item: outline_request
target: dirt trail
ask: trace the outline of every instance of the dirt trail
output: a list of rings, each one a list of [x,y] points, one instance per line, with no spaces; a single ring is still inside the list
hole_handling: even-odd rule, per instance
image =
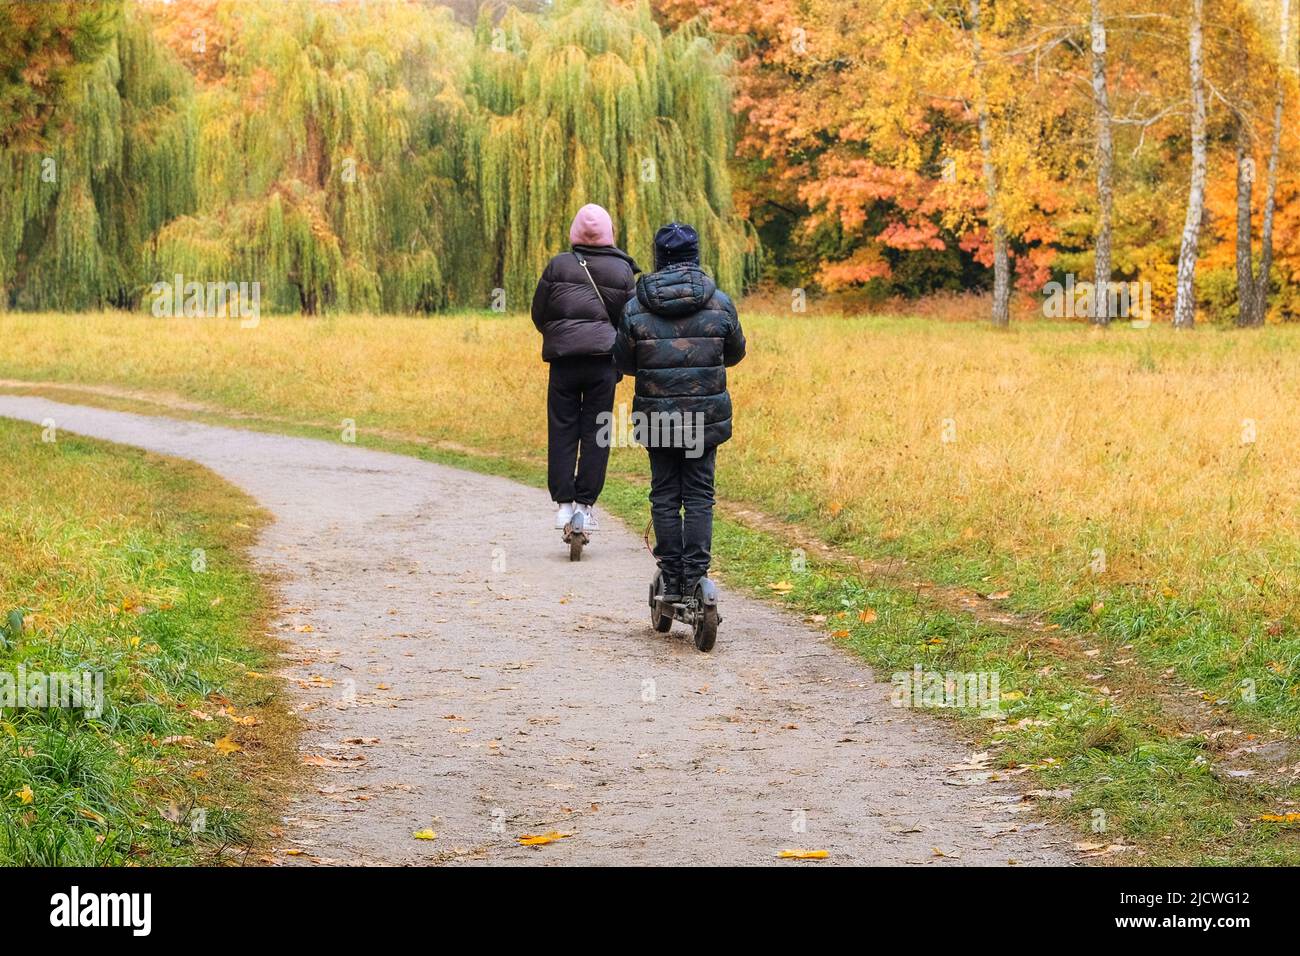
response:
[[[683,628],[658,636],[648,624],[645,594],[654,566],[638,537],[607,516],[584,561],[571,565],[552,522],[546,493],[508,481],[348,445],[74,406],[32,397],[0,396],[0,415],[37,423],[51,417],[60,429],[197,461],[251,493],[274,517],[254,554],[261,569],[279,578],[282,615],[277,625],[294,648],[282,673],[309,725],[302,752],[330,764],[288,811],[281,850],[303,850],[285,861],[310,863],[765,864],[786,848],[828,849],[828,863],[955,865],[1060,864],[1073,862],[1068,833],[1036,820],[1013,786],[960,770],[969,754],[937,721],[889,706],[889,686],[819,632],[761,602],[723,592],[724,621],[714,653],[698,654]],[[555,830],[573,835],[544,847],[521,847],[517,836]],[[427,827],[439,834],[432,842],[411,837]]]

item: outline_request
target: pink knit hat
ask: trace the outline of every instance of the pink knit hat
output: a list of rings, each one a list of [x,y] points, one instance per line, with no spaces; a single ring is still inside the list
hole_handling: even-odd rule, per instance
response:
[[[586,204],[579,210],[573,220],[569,233],[570,242],[575,245],[614,246],[614,237],[611,217],[603,207],[595,204]]]

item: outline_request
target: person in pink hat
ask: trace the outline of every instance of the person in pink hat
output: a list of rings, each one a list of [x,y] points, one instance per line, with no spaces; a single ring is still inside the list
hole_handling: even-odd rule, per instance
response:
[[[604,485],[610,446],[597,440],[599,416],[611,412],[618,376],[612,360],[613,344],[624,304],[635,295],[635,275],[641,271],[634,260],[616,246],[611,215],[599,205],[587,204],[577,211],[569,230],[570,250],[552,257],[540,278],[532,302],[532,321],[542,336],[542,358],[549,364],[548,411],[548,486],[556,506],[555,527],[562,530],[581,509],[586,531],[598,530],[593,507]]]

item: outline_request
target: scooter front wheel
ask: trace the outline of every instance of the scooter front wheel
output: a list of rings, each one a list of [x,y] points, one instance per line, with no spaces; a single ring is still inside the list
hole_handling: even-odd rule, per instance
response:
[[[700,652],[707,652],[713,649],[716,641],[719,618],[717,607],[713,605],[702,605],[696,612],[694,631],[694,644]]]

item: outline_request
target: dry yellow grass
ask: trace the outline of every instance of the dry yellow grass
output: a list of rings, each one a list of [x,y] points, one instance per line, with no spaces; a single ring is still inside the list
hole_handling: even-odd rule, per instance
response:
[[[910,556],[935,577],[1013,591],[1013,603],[1053,612],[1102,599],[1127,614],[1149,602],[1206,608],[1238,636],[1288,614],[1300,575],[1295,558],[1300,540],[1300,330],[1277,328],[1248,332],[1113,329],[1101,334],[1079,326],[1033,324],[1000,333],[979,324],[945,324],[903,319],[744,315],[751,356],[732,374],[737,435],[720,460],[720,493],[805,522],[865,550]],[[545,452],[545,375],[536,334],[525,317],[470,314],[428,319],[386,317],[270,318],[251,331],[221,320],[162,320],[138,316],[0,316],[0,377],[127,385],[299,421],[356,421],[359,429],[379,428],[529,457]],[[642,469],[639,451],[617,451],[615,468]],[[1151,630],[1149,622],[1116,618],[1117,633]],[[1105,572],[1095,575],[1097,549],[1104,551]]]

